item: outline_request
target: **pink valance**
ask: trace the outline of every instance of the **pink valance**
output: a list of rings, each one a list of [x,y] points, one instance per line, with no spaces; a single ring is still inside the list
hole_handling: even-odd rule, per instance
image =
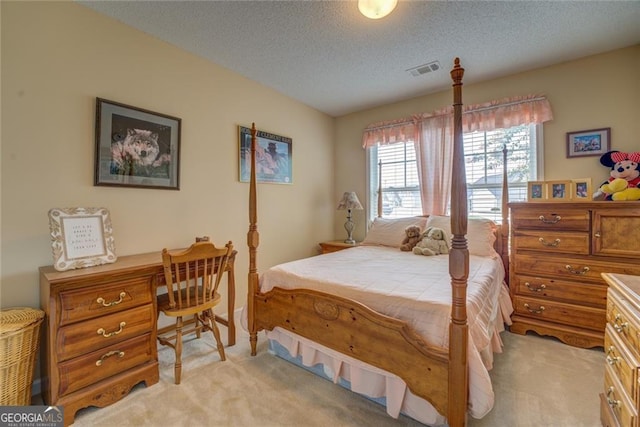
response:
[[[503,128],[507,128],[524,124],[537,124],[552,120],[553,116],[549,102],[545,96],[537,95],[527,95],[488,102],[480,104],[463,106],[463,132],[484,131]],[[430,113],[424,113],[405,118],[375,123],[366,127],[363,133],[363,149],[377,144],[382,145],[399,142],[410,141],[418,141],[419,123],[425,120],[440,116],[453,116],[453,108],[449,107]]]

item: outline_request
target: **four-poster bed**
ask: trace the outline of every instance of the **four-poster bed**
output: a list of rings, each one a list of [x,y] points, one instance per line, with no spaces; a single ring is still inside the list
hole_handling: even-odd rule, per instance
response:
[[[295,262],[281,268],[273,267],[259,279],[256,259],[259,240],[257,225],[255,163],[255,124],[252,133],[248,245],[249,251],[248,300],[246,308],[252,355],[256,355],[257,333],[262,330],[279,331],[302,347],[308,345],[341,358],[340,363],[362,362],[398,377],[405,383],[411,396],[415,396],[444,417],[450,426],[465,426],[468,409],[476,404],[476,413],[487,413],[494,403],[487,371],[491,364],[491,355],[485,367],[480,359],[500,347],[498,333],[502,330],[505,317],[499,306],[508,297],[503,282],[505,275],[503,261],[508,259],[506,244],[507,233],[506,200],[502,200],[503,216],[502,226],[494,228],[496,256],[479,256],[472,254],[472,280],[468,302],[467,297],[470,269],[470,253],[466,236],[468,229],[466,185],[462,135],[462,102],[461,89],[464,70],[457,59],[451,73],[453,82],[454,150],[451,202],[451,218],[446,217],[451,236],[450,256],[420,257],[391,248],[364,246]],[[393,277],[385,276],[378,280],[374,268],[385,268],[384,264],[374,267],[375,250],[381,252],[386,260],[404,256],[402,267],[437,270],[440,275],[448,277],[445,292],[436,289],[435,303],[422,300],[423,288],[410,297],[397,294],[378,282],[393,281]],[[351,265],[371,260],[372,275],[355,276],[351,268],[330,267],[321,263],[340,262],[338,257],[349,255]],[[490,399],[476,398],[469,388],[469,376],[485,378],[489,383],[489,390],[484,389],[477,393],[492,394]],[[391,299],[394,305],[409,306],[417,317],[407,318],[384,305]],[[444,314],[441,331],[434,331],[423,325],[436,323],[428,305]],[[333,275],[351,275],[348,290],[341,290],[332,282]],[[473,315],[486,320],[471,318],[474,329],[470,336],[468,306]],[[311,278],[304,273],[316,268],[318,277]],[[367,288],[379,288],[379,293],[372,297]],[[284,284],[285,279],[298,283],[298,288]],[[503,195],[507,194],[505,172]],[[423,314],[431,316],[426,319],[418,318]]]

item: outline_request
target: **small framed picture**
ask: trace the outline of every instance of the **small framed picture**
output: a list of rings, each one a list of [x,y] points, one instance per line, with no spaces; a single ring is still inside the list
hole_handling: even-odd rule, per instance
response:
[[[96,150],[94,186],[105,186],[134,187],[179,190],[179,168],[181,119],[167,115],[103,99],[96,98]]]
[[[603,128],[601,129],[597,129],[573,132],[568,132],[566,137],[567,143],[567,158],[576,157],[599,156],[609,151],[610,151],[611,139],[611,128]]]
[[[546,199],[546,187],[545,182],[541,181],[529,181],[528,184],[528,201],[533,202],[538,201],[542,201]]]
[[[117,258],[115,252],[115,247],[109,211],[105,208],[89,208],[76,207],[72,208],[53,208],[48,212],[54,262],[54,268],[59,271],[81,268],[115,262]]]
[[[576,179],[572,180],[572,194],[571,199],[575,201],[587,201],[591,200],[592,190],[591,182],[591,178],[584,178],[582,179]]]
[[[572,187],[572,182],[568,180],[561,181],[550,181],[546,182],[547,200],[552,201],[567,201],[571,199]]]

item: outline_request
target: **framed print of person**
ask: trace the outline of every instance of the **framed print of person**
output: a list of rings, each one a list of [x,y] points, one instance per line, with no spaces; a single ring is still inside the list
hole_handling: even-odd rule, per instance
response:
[[[258,130],[256,133],[256,174],[257,182],[270,183],[293,184],[292,169],[292,139],[287,137],[281,136]],[[247,127],[239,126],[239,178],[241,182],[249,182],[250,178],[251,140],[251,129]]]

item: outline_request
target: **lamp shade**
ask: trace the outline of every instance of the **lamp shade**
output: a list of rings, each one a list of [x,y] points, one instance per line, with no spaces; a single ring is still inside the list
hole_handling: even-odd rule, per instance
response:
[[[337,210],[354,210],[352,209],[362,210],[363,208],[355,192],[344,192],[344,193],[338,205]]]
[[[399,0],[358,0],[358,7],[360,12],[366,17],[372,19],[379,19],[384,17],[391,13],[395,8]]]

